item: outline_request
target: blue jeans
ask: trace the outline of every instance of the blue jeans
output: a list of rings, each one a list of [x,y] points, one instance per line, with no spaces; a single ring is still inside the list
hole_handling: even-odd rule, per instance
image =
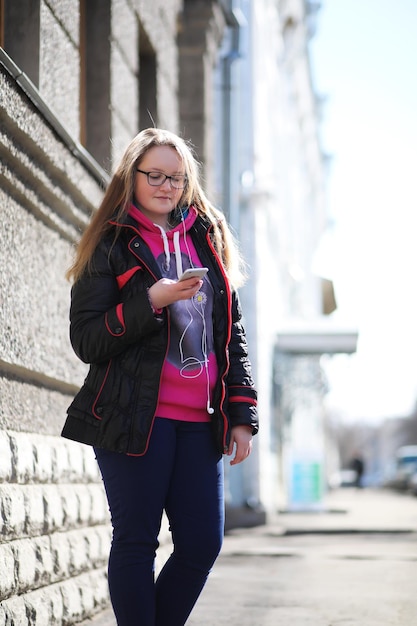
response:
[[[129,456],[96,448],[95,452],[105,486],[113,527],[113,538],[109,561],[109,586],[111,599],[118,626],[183,626],[200,594],[221,547],[224,529],[223,464],[221,455],[216,451],[210,424],[185,422],[156,418],[146,454],[140,457]],[[168,518],[174,546],[173,552],[155,582],[154,577],[154,564],[162,515],[164,508]]]

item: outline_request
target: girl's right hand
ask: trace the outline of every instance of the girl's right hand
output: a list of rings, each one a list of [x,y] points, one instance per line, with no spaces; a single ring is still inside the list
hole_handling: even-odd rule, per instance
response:
[[[166,278],[162,278],[149,288],[148,292],[150,300],[154,309],[161,309],[177,301],[182,300],[190,299],[198,292],[204,282],[200,279],[194,277],[180,281],[176,281]]]

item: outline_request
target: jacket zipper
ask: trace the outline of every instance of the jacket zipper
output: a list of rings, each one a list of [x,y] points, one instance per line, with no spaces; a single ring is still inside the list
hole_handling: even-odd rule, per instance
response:
[[[127,453],[128,456],[142,456],[146,454],[151,436],[156,416],[156,409],[159,403],[160,387],[163,364],[162,364],[159,380],[156,407],[152,418],[144,450],[141,454]],[[128,248],[132,253],[147,270],[152,277],[157,281],[159,279],[139,254],[134,250],[135,244],[131,247],[130,247],[132,240],[128,244]],[[168,353],[169,341],[169,311],[168,307],[166,307],[168,337],[163,363],[164,363]],[[131,443],[134,427],[134,417],[132,417],[130,432],[129,444]],[[126,227],[131,228],[137,233],[137,236],[143,240],[140,234],[135,228],[125,225]]]
[[[228,451],[227,438],[228,440],[229,422],[223,408],[225,397],[225,378],[228,372],[230,364],[227,348],[230,343],[231,335],[231,295],[228,280],[224,272],[223,266],[219,258],[219,256],[212,243],[209,235],[210,229],[207,230],[206,238],[208,245],[216,259],[218,267],[223,276],[226,288],[227,300],[227,334],[224,353],[225,361],[226,365],[223,373],[221,377],[221,389],[220,410],[223,420],[223,439],[222,444],[224,453]]]

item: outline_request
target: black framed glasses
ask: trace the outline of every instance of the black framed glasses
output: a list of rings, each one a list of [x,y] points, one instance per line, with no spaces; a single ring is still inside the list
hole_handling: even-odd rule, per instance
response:
[[[137,168],[137,172],[141,173],[147,176],[147,181],[149,185],[154,186],[160,186],[164,184],[168,178],[171,186],[176,189],[183,189],[186,185],[187,179],[185,175],[167,175],[161,172],[151,171],[147,172]]]

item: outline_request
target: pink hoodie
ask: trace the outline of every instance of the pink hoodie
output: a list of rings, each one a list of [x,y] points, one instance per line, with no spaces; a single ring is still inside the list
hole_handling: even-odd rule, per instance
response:
[[[211,421],[207,410],[210,405],[210,396],[218,374],[218,370],[213,345],[213,332],[212,319],[213,297],[211,285],[207,274],[200,290],[192,299],[180,301],[169,305],[169,343],[167,357],[162,371],[157,416],[184,421],[201,422]],[[133,204],[129,213],[138,223],[140,233],[150,248],[160,268],[162,276],[176,280],[183,271],[190,267],[202,267],[191,237],[185,236],[197,217],[197,210],[193,207],[184,212],[184,220],[172,230],[166,232],[158,225],[154,224]]]

